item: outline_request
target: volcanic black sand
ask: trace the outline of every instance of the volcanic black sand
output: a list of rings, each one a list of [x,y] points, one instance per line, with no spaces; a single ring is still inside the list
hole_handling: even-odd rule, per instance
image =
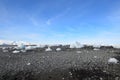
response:
[[[109,58],[112,57],[118,56],[119,57],[120,53],[119,55],[120,50],[114,49],[95,50],[91,50],[82,49],[80,50],[59,51],[57,52],[55,51],[48,52],[42,51],[43,52],[34,51],[23,53],[16,53],[4,52],[0,52],[0,80],[120,80],[120,64],[109,64],[108,61]]]

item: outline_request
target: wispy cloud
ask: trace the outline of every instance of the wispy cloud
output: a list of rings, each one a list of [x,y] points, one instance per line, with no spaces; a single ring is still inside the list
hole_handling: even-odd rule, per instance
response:
[[[36,20],[32,17],[29,18],[33,25],[35,26],[39,26],[39,24],[37,20]]]
[[[67,8],[67,9],[60,13],[48,19],[46,22],[47,25],[51,25],[53,23],[55,23],[53,22],[64,16],[69,12],[70,8]]]

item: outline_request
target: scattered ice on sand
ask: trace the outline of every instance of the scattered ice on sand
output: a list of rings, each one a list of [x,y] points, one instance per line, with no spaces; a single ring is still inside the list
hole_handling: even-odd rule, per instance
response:
[[[72,77],[72,73],[70,72],[69,73]]]
[[[45,58],[45,56],[41,57],[44,58]]]
[[[56,51],[61,51],[61,48],[57,48]]]
[[[5,50],[7,48],[3,47],[2,50]]]
[[[118,60],[115,58],[109,58],[108,62],[111,63],[116,63],[114,64],[118,63]]]
[[[21,52],[25,53],[27,51],[25,50],[21,50]]]
[[[19,53],[21,52],[16,50],[11,53]]]
[[[97,56],[94,56],[94,58],[97,58]]]
[[[103,72],[106,72],[106,70],[103,70]]]
[[[4,53],[9,52],[8,50],[3,50]]]
[[[63,76],[62,80],[66,79],[64,78]]]
[[[75,51],[78,53],[83,53],[80,51]]]
[[[92,50],[98,51],[100,49],[95,48]]]
[[[31,63],[27,63],[27,65],[31,65]]]
[[[100,76],[100,80],[103,80],[102,76],[101,78]]]

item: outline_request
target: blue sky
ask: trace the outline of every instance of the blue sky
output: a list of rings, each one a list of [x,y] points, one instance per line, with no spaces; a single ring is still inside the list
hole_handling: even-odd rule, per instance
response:
[[[19,40],[31,42],[48,43],[69,43],[73,42],[78,41],[82,43],[97,43],[120,44],[120,0],[0,0],[0,40],[4,40],[21,41]]]

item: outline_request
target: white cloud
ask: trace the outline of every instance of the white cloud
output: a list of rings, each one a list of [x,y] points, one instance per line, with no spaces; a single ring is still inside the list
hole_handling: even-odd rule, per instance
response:
[[[32,17],[29,18],[33,25],[35,26],[39,26],[39,24],[37,20],[36,20]]]
[[[67,8],[67,9],[60,13],[48,19],[46,22],[47,25],[51,25],[51,24],[55,22],[53,21],[55,21],[62,17],[63,16],[64,16],[69,12],[70,8]]]

